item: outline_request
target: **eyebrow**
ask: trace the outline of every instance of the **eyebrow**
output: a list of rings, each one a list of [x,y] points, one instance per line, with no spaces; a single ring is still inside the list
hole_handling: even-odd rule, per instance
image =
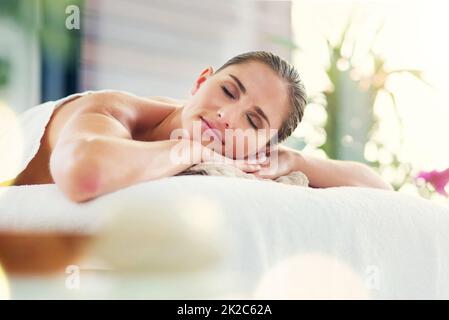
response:
[[[246,94],[246,89],[245,87],[239,79],[235,76],[231,74],[228,74],[237,84],[240,89],[243,93],[244,94]],[[255,110],[261,117],[265,119],[269,126],[270,126],[270,122],[267,116],[264,112],[259,106],[254,106]]]

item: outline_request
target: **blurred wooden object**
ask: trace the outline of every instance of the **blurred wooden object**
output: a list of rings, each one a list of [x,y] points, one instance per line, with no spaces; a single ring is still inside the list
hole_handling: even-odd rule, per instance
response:
[[[82,257],[85,247],[92,240],[90,236],[76,234],[62,233],[41,233],[0,231],[0,263],[7,273],[16,274],[33,274],[52,273],[62,271],[69,265],[74,264]]]

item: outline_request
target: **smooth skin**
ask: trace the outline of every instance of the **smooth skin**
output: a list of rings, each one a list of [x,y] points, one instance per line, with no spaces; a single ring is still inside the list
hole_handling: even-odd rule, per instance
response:
[[[239,65],[233,65],[215,74],[211,67],[204,70],[196,80],[187,101],[181,101],[160,97],[145,98],[122,92],[100,92],[87,95],[68,102],[56,109],[47,127],[37,154],[15,181],[14,185],[56,183],[66,196],[76,202],[83,202],[113,191],[138,183],[175,175],[200,162],[226,161],[247,172],[251,172],[259,176],[272,179],[296,170],[302,171],[309,179],[311,187],[358,186],[379,188],[391,190],[391,186],[385,182],[368,166],[357,162],[322,159],[312,157],[282,146],[278,147],[277,166],[268,166],[274,158],[265,147],[272,135],[261,135],[257,141],[244,143],[243,154],[229,139],[208,141],[195,140],[193,136],[193,123],[204,123],[202,119],[213,126],[215,131],[225,138],[225,130],[240,129],[252,133],[266,129],[279,129],[288,112],[288,97],[286,85],[270,68],[259,62],[251,62]],[[173,147],[188,155],[189,161],[183,163],[173,162],[171,156]],[[173,139],[173,130],[184,128],[185,137]],[[248,161],[249,156],[267,154],[267,158],[259,157],[259,164]]]

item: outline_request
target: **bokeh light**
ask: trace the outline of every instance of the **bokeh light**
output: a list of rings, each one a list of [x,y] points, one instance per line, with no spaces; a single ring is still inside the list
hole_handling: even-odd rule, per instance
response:
[[[24,145],[22,129],[15,112],[5,104],[0,101],[0,144],[2,148],[0,151],[0,186],[7,186],[14,183],[14,173],[17,173],[22,162],[22,160]]]
[[[320,92],[329,84],[323,70],[328,60],[323,38],[337,39],[350,15],[354,14],[355,24],[353,34],[357,39],[357,48],[360,53],[354,57],[353,63],[357,64],[361,72],[368,73],[372,65],[364,57],[362,49],[367,46],[378,25],[383,22],[384,26],[379,36],[375,48],[386,60],[390,69],[408,68],[422,70],[427,81],[431,83],[432,87],[424,85],[412,77],[398,74],[386,85],[398,95],[397,101],[404,123],[405,136],[403,158],[421,169],[445,169],[449,164],[449,149],[444,147],[449,133],[449,104],[445,96],[449,86],[447,79],[449,64],[447,57],[449,53],[449,21],[446,16],[449,11],[449,1],[372,1],[368,2],[349,0],[332,1],[320,0],[318,1],[293,1],[293,21],[296,40],[302,51],[295,52],[295,60],[301,71],[307,88],[310,94]],[[387,144],[395,144],[394,138],[397,134],[397,124],[391,121],[391,107],[387,97],[381,95],[375,106],[375,111],[381,118],[382,127],[381,131],[386,133],[380,138]],[[340,66],[347,67],[347,62],[342,62]],[[316,112],[315,108],[311,108],[310,112]]]
[[[2,268],[1,263],[0,266],[0,300],[6,300],[10,299],[10,289],[8,280],[5,273]]]
[[[264,274],[258,285],[254,295],[254,299],[369,299],[370,295],[362,277],[357,274],[352,268],[343,262],[333,257],[322,254],[315,253],[313,254],[302,254],[290,257],[278,263]]]
[[[370,141],[362,148],[366,161],[376,163],[385,180],[400,187],[398,191],[412,190],[404,185],[413,183],[408,176],[422,170],[442,170],[449,167],[449,149],[445,147],[449,133],[449,104],[447,100],[449,64],[447,57],[449,53],[449,21],[447,17],[449,2],[435,0],[431,1],[417,0],[410,1],[398,0],[391,1],[318,0],[316,1],[292,1],[292,19],[295,43],[300,48],[293,53],[293,61],[300,71],[309,95],[313,97],[334,88],[326,72],[330,60],[327,43],[336,44],[350,21],[345,40],[341,48],[341,57],[335,64],[340,73],[349,71],[349,78],[358,82],[361,89],[384,84],[385,90],[380,90],[374,102],[372,111],[377,123],[376,129],[371,131]],[[316,118],[323,119],[322,110],[312,105],[317,101],[311,101],[299,129],[293,133],[307,144],[316,144],[303,151],[319,149],[323,134],[317,130]],[[347,137],[338,142],[346,146],[357,141],[357,136]],[[372,74],[380,60],[385,63],[379,73]],[[352,119],[342,126],[358,126],[357,119]],[[346,102],[358,97],[346,96]],[[406,169],[395,161],[409,165]],[[410,70],[413,72],[396,72],[399,70]],[[314,135],[320,138],[309,138]]]

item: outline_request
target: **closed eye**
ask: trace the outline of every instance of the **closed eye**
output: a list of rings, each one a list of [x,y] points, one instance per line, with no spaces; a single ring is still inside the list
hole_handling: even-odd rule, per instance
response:
[[[253,128],[257,130],[258,128],[254,123],[250,116],[248,115],[247,114],[247,118],[250,124]]]
[[[225,86],[221,86],[221,87],[223,91],[226,96],[232,99],[235,99],[234,95],[232,95],[232,94]],[[258,130],[258,128],[257,126],[249,115],[247,115],[247,119],[250,124],[254,129]]]
[[[235,98],[225,86],[221,86],[222,89],[225,94],[226,95],[230,98],[232,99],[236,99]]]

